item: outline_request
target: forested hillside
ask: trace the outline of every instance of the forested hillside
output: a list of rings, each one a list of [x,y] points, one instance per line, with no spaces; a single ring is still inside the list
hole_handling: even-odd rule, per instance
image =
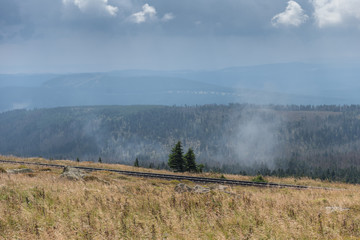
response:
[[[341,180],[349,182],[360,182],[360,140],[360,105],[342,106],[327,105],[317,106],[279,106],[275,105],[267,106],[240,104],[212,105],[176,107],[162,106],[117,106],[71,107],[29,110],[16,110],[0,114],[0,153],[22,156],[40,156],[57,159],[74,159],[78,158],[82,161],[97,161],[100,156],[103,162],[117,162],[131,164],[138,158],[141,166],[165,168],[170,150],[177,141],[182,141],[185,149],[191,147],[196,154],[197,162],[205,164],[205,170],[254,174],[258,172],[267,175],[288,176],[309,176],[325,179]]]

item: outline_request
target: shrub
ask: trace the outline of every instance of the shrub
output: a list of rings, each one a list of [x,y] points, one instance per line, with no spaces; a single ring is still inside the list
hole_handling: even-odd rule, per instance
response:
[[[258,175],[252,179],[253,182],[257,182],[262,183],[260,182],[264,183],[267,183],[268,181],[264,179],[265,178],[261,175]]]

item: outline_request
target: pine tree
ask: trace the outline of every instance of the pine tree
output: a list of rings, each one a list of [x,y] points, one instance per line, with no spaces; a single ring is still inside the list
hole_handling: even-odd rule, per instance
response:
[[[134,163],[134,167],[139,167],[139,162],[137,157]]]
[[[172,149],[170,154],[169,155],[168,164],[170,168],[176,171],[180,172],[184,172],[185,168],[184,170],[185,164],[184,163],[182,146],[180,141],[178,141],[178,143]]]
[[[99,157],[98,162],[101,163],[102,163],[102,161],[101,157]]]
[[[185,171],[193,172],[197,172],[197,167],[195,159],[196,158],[193,150],[191,149],[193,148],[189,148],[187,153],[186,153],[184,157],[185,167]]]

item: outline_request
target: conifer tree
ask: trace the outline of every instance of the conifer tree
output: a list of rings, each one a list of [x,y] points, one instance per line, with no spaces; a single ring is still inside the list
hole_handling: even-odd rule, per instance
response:
[[[185,168],[184,170],[185,164],[184,163],[182,146],[180,141],[178,141],[178,143],[172,149],[170,154],[169,155],[168,164],[170,168],[176,171],[180,172],[184,172]]]
[[[197,167],[195,159],[196,158],[193,150],[191,149],[193,148],[189,148],[187,153],[186,153],[184,157],[185,167],[185,171],[193,172],[197,172]]]
[[[134,166],[137,167],[139,167],[139,162],[137,157],[134,163]]]

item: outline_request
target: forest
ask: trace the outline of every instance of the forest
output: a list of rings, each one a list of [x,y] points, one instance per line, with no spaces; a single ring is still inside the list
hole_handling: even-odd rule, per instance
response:
[[[168,168],[167,162],[172,147],[179,141],[183,142],[184,149],[193,148],[198,163],[204,165],[204,171],[254,175],[254,174],[319,178],[319,179],[355,183],[360,183],[360,105],[262,105],[240,104],[217,105],[186,106],[104,106],[64,107],[41,109],[8,111],[0,114],[0,154],[22,156],[40,156],[50,159],[78,159],[82,161],[97,161],[100,157],[103,162],[133,164],[136,158],[140,166],[156,168]]]

